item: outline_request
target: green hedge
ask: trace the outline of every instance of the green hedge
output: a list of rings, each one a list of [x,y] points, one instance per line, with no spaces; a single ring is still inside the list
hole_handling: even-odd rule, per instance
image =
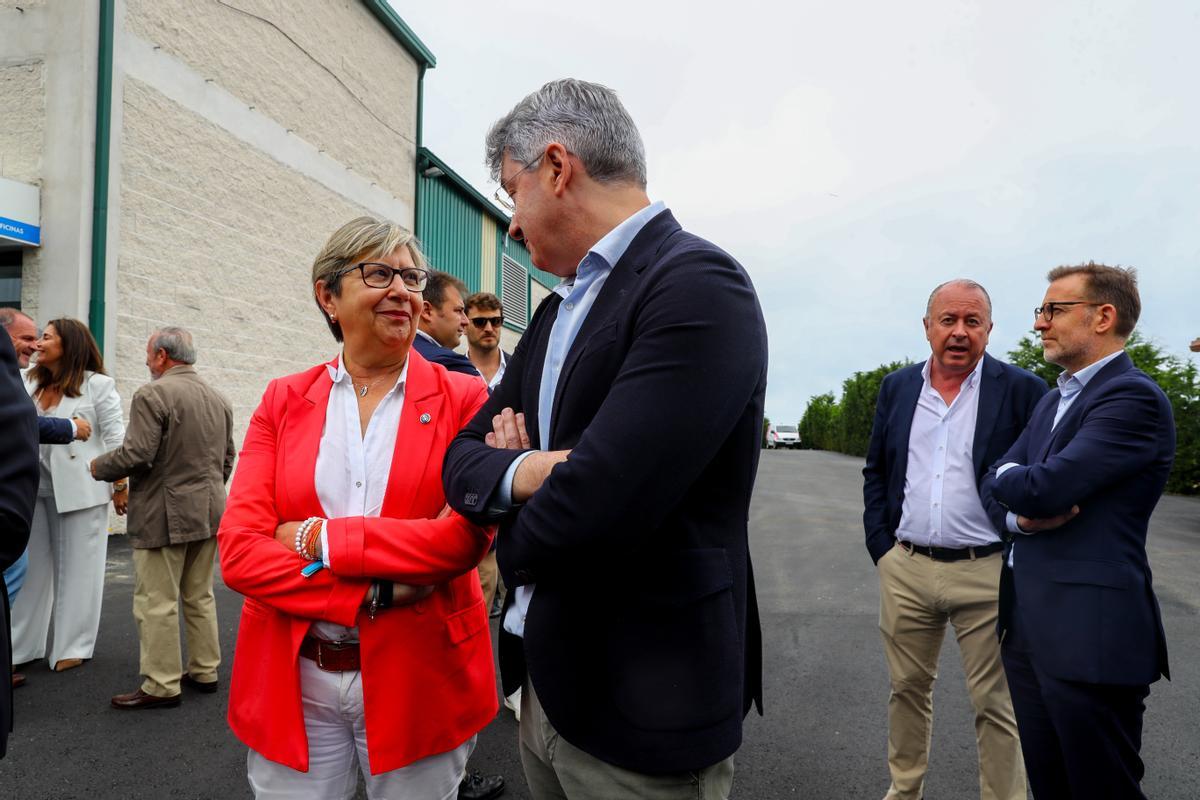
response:
[[[1168,480],[1167,492],[1183,494],[1200,494],[1200,377],[1195,363],[1166,353],[1157,345],[1142,338],[1136,331],[1127,342],[1126,349],[1135,365],[1155,380],[1170,400],[1175,418],[1177,441],[1176,458]],[[801,447],[839,452],[859,456],[866,454],[879,386],[886,375],[911,363],[907,361],[886,364],[867,372],[857,372],[843,383],[840,402],[831,392],[815,396],[809,402],[800,423]],[[1045,363],[1042,357],[1042,348],[1035,333],[1022,338],[1008,356],[1009,362],[1027,369],[1043,378],[1053,388],[1061,368]]]

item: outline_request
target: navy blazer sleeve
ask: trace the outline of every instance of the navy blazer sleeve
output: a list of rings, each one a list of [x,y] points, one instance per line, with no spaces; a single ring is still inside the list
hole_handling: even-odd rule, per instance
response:
[[[74,429],[71,420],[50,416],[38,416],[38,423],[39,443],[44,444],[69,444],[74,438]]]
[[[1147,468],[1158,458],[1158,438],[1164,415],[1171,415],[1170,407],[1163,395],[1149,379],[1131,377],[1113,381],[1089,408],[1078,430],[1062,450],[1037,463],[1029,463],[1029,427],[1013,447],[988,474],[989,492],[1002,504],[1017,514],[1032,518],[1043,518],[1065,513],[1085,499],[1107,486]],[[1020,463],[997,477],[994,469],[1006,463]]]
[[[25,549],[28,539],[39,477],[37,415],[17,371],[16,358],[9,336],[0,336],[0,449],[3,453],[0,463],[0,570],[9,567]]]
[[[895,373],[890,373],[882,382],[876,402],[874,420],[863,473],[864,477],[863,491],[864,503],[863,519],[867,549],[875,564],[894,545],[894,534],[888,522],[888,485],[887,462],[885,453],[887,433],[886,426],[886,410],[891,404],[891,392]]]

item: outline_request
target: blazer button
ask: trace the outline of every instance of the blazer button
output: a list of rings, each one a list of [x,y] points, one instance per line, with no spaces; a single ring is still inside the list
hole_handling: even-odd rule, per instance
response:
[[[73,460],[76,459],[76,455],[73,453],[69,455],[69,458]]]

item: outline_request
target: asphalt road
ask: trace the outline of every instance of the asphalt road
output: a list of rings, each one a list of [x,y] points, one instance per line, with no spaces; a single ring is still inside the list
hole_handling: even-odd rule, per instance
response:
[[[735,798],[879,799],[886,789],[886,670],[877,631],[877,586],[874,570],[862,544],[860,459],[806,451],[764,452],[751,517],[752,545],[765,639],[766,715],[747,719],[745,742],[736,759]],[[224,725],[226,686],[213,696],[187,693],[180,708],[124,713],[108,708],[109,696],[137,688],[137,639],[130,611],[132,587],[130,551],[122,536],[110,541],[104,612],[95,658],[80,669],[53,675],[43,663],[26,667],[30,685],[15,692],[16,729],[0,767],[0,798],[43,800],[130,798],[249,798],[244,774],[245,751]],[[1169,642],[1174,681],[1155,684],[1148,705],[1143,753],[1147,766],[1145,793],[1156,800],[1195,800],[1200,791],[1200,499],[1168,497],[1161,500],[1151,528],[1150,552]],[[932,800],[967,800],[978,795],[972,722],[956,647],[951,638],[944,647],[935,699],[935,730],[926,797]],[[528,798],[515,750],[516,722],[504,710],[481,735],[470,767],[507,776],[506,798]],[[227,684],[240,598],[220,585],[217,595],[226,663],[220,678]]]

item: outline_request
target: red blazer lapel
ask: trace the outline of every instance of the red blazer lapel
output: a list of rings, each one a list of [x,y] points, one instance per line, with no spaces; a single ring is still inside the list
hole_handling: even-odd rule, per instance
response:
[[[310,515],[324,515],[315,488],[315,464],[324,427],[332,381],[324,364],[315,373],[313,382],[302,395],[295,387],[289,387],[287,399],[286,418],[280,436],[280,479],[285,481],[286,495],[295,513],[289,514],[280,509],[284,519],[304,518]],[[336,357],[330,364],[337,365]]]
[[[414,349],[410,350],[404,402],[382,511],[383,517],[410,518],[427,516],[417,507],[418,501],[423,499],[420,494],[421,484],[439,432],[445,423],[441,418],[444,402],[441,385],[432,365]],[[436,472],[440,482],[440,465]]]

